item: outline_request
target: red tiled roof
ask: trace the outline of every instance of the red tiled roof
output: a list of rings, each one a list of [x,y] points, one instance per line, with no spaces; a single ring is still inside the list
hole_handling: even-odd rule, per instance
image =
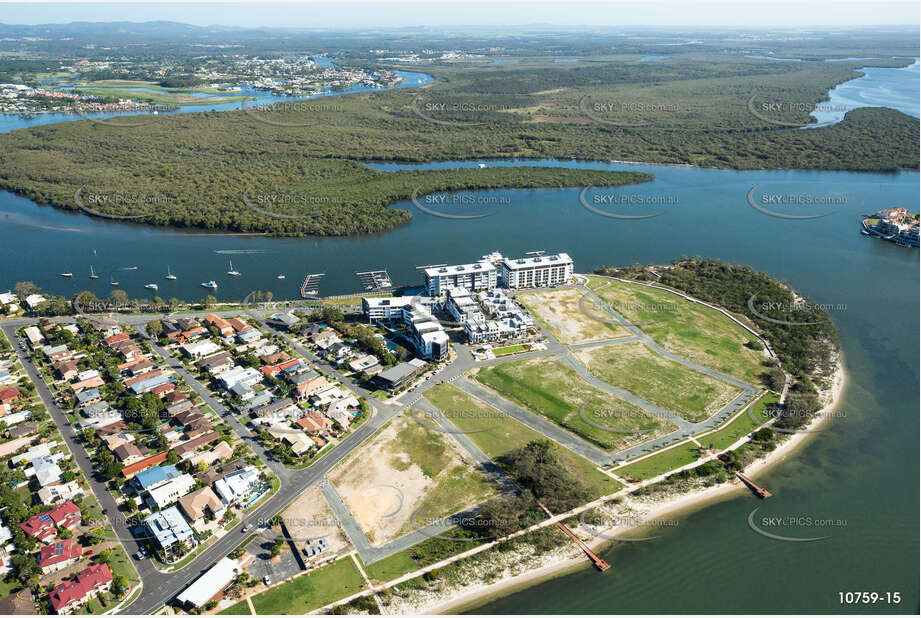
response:
[[[81,521],[81,509],[70,500],[50,510],[36,515],[21,523],[20,527],[26,534],[43,540],[55,534],[58,526],[72,528]]]
[[[110,347],[122,341],[129,340],[130,336],[125,333],[120,333],[115,335],[108,337],[103,340],[106,345]]]
[[[133,464],[126,466],[122,469],[122,475],[126,478],[130,478],[139,472],[145,470],[166,460],[168,452],[164,451]]]
[[[50,595],[51,603],[56,612],[76,602],[83,602],[90,593],[105,586],[113,580],[112,575],[107,564],[102,563],[91,566],[77,574],[76,579],[62,582],[53,589]]]
[[[73,543],[71,539],[65,539],[42,547],[39,553],[38,565],[42,568],[69,560],[78,558],[82,555],[83,549],[79,543]]]

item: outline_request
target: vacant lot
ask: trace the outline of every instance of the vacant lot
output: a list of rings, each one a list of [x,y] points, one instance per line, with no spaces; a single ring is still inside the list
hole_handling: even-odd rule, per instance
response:
[[[639,341],[575,351],[575,355],[597,377],[660,407],[671,411],[692,422],[698,422],[710,417],[742,391],[737,387],[664,358],[656,354]]]
[[[616,450],[648,440],[673,430],[675,426],[667,420],[650,415],[640,408],[587,383],[564,361],[545,358],[536,358],[505,363],[480,369],[473,377],[478,381],[525,408],[548,419],[605,449]]]
[[[513,419],[499,413],[494,409],[455,387],[447,384],[441,384],[427,391],[425,397],[442,411],[458,411],[451,416],[451,421],[462,431],[471,432],[466,434],[485,454],[494,460],[507,453],[533,441],[545,439],[542,435]],[[621,488],[621,484],[597,470],[591,462],[560,446],[556,453],[563,466],[575,476],[581,479],[593,492],[593,497],[608,495],[615,492]]]
[[[364,584],[364,580],[351,557],[346,557],[301,576],[297,577],[289,582],[270,589],[253,597],[252,601],[258,615],[286,614],[304,614],[312,610],[360,591]]]
[[[745,344],[755,340],[753,336],[719,312],[661,290],[592,276],[588,286],[614,310],[636,324],[657,343],[679,356],[756,385],[764,368],[760,363],[767,358],[766,352],[749,349]]]
[[[308,539],[325,538],[329,545],[329,551],[336,552],[348,546],[349,543],[321,492],[318,487],[310,487],[300,494],[298,498],[283,512],[282,517],[286,528],[298,549],[303,549]]]
[[[651,478],[691,463],[700,458],[700,450],[692,443],[684,443],[670,448],[639,462],[613,470],[616,475],[627,480],[643,480]]]
[[[430,519],[438,519],[480,502],[495,494],[496,489],[464,450],[448,435],[422,426],[407,415],[395,419],[357,453],[334,470],[329,477],[353,515],[371,541],[377,544],[384,543],[426,523]],[[415,526],[410,517],[419,510]]]
[[[625,329],[591,317],[580,309],[581,292],[574,289],[561,289],[523,294],[516,296],[553,334],[562,344],[574,344],[609,339],[630,334]],[[597,312],[589,301],[588,305],[592,316]]]

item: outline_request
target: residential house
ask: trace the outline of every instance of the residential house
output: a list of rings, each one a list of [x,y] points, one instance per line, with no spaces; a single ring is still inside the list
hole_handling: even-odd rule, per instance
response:
[[[348,429],[352,419],[357,411],[359,404],[358,400],[353,395],[330,403],[326,411],[327,416],[338,423],[344,429]]]
[[[82,522],[82,514],[80,508],[68,500],[59,506],[34,516],[19,524],[24,533],[35,538],[44,543],[48,543],[56,536],[58,528],[73,530]]]
[[[206,607],[208,603],[234,582],[239,570],[238,561],[225,557],[222,558],[191,585],[177,596],[177,600],[182,606],[198,608]]]
[[[209,373],[216,374],[224,372],[230,369],[235,365],[230,351],[223,351],[206,357],[198,361],[197,364],[201,370]]]
[[[20,396],[20,392],[18,387],[15,386],[0,390],[0,404],[12,404],[19,400]]]
[[[211,487],[206,486],[186,495],[179,499],[178,506],[185,515],[192,528],[199,532],[212,528],[226,513],[226,507]],[[209,516],[214,523],[208,521]]]
[[[53,485],[42,488],[36,493],[41,503],[47,505],[53,505],[68,501],[85,494],[78,481],[75,480],[61,485]]]
[[[186,344],[180,347],[181,352],[191,359],[200,359],[204,357],[212,355],[221,350],[221,349],[217,344],[209,340]]]
[[[39,294],[31,294],[26,297],[25,300],[26,305],[32,310],[37,309],[42,303],[47,302],[47,299],[43,296]]]
[[[377,358],[373,355],[368,354],[352,360],[347,364],[350,370],[357,373],[363,373],[367,375],[374,375],[382,369]]]
[[[189,458],[190,463],[195,467],[202,463],[209,467],[218,461],[230,458],[233,454],[233,448],[226,441],[221,441],[209,450],[192,454]]]
[[[298,426],[303,429],[309,434],[313,436],[324,434],[333,428],[333,421],[329,418],[315,411],[307,414],[302,418],[295,421]]]
[[[215,377],[224,389],[229,390],[235,385],[240,383],[252,386],[262,380],[262,376],[260,372],[250,367],[236,367],[236,368],[217,374]]]
[[[118,324],[114,319],[106,317],[94,317],[89,320],[91,326],[105,337],[110,337],[121,332]]]
[[[112,451],[115,458],[123,465],[130,465],[142,460],[144,456],[140,449],[133,443],[123,443]]]
[[[147,503],[158,509],[163,509],[177,501],[188,493],[195,485],[195,479],[189,474],[183,474],[149,489],[146,498]]]
[[[212,313],[203,318],[203,322],[209,326],[213,326],[224,336],[232,336],[234,333],[234,329],[228,321]]]
[[[123,467],[122,472],[122,476],[127,479],[132,479],[137,474],[158,465],[166,460],[168,452],[163,450],[162,452],[155,454],[135,463]]]
[[[39,329],[35,326],[29,326],[24,329],[24,332],[32,347],[35,347],[45,339],[44,336]]]
[[[267,431],[275,438],[288,445],[295,455],[301,455],[308,452],[312,448],[313,442],[303,433],[295,431],[289,426],[282,424],[275,424],[267,428]]]
[[[213,487],[215,491],[226,505],[241,506],[258,491],[260,484],[260,472],[253,466],[248,466],[244,468],[227,474],[222,478],[214,482]]]
[[[181,474],[175,465],[166,465],[152,468],[137,473],[134,478],[135,483],[140,491],[148,491],[180,476]]]
[[[317,377],[298,383],[295,388],[293,395],[296,401],[303,401],[317,393],[331,386],[327,379],[323,376],[318,375]]]
[[[270,316],[266,321],[269,325],[286,330],[290,330],[294,326],[300,322],[300,318],[289,312],[286,313]]]
[[[50,603],[57,614],[71,614],[89,600],[96,597],[101,593],[110,590],[113,580],[108,564],[102,563],[93,565],[79,572],[75,579],[64,581],[55,586],[50,595]]]
[[[76,563],[82,556],[83,550],[82,546],[71,539],[64,539],[44,546],[40,549],[38,557],[38,565],[44,574],[48,574],[56,572],[69,567]]]
[[[70,386],[74,393],[79,393],[85,390],[105,386],[105,381],[100,376],[96,375],[87,379],[72,383]]]
[[[197,449],[208,445],[222,437],[220,433],[216,431],[211,431],[178,445],[172,450],[183,459],[189,459],[194,455]]]
[[[178,543],[195,542],[194,532],[176,506],[172,506],[161,511],[154,513],[143,520],[144,525],[153,539],[167,557],[172,556],[175,547]]]
[[[98,388],[93,388],[76,393],[77,405],[81,407],[88,406],[102,401],[102,396]]]
[[[69,381],[78,375],[78,367],[76,361],[70,360],[63,360],[52,363],[52,367],[56,373],[61,379]]]

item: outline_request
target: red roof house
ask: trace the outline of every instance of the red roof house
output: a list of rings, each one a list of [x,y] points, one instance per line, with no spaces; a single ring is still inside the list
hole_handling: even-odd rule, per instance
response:
[[[55,537],[58,527],[73,530],[82,520],[81,509],[69,500],[55,508],[32,517],[20,524],[20,528],[28,535],[36,538],[43,542],[47,543]]]
[[[42,547],[39,553],[38,560],[39,566],[45,574],[52,573],[68,567],[81,558],[83,550],[82,546],[78,543],[73,543],[71,539],[64,539]]]
[[[20,393],[17,387],[15,386],[0,391],[0,404],[9,404],[13,403],[19,399]]]
[[[113,579],[109,566],[103,563],[91,566],[77,574],[74,580],[63,581],[54,588],[50,595],[50,603],[57,614],[66,614],[71,613],[88,600],[95,597],[100,593],[110,589]]]

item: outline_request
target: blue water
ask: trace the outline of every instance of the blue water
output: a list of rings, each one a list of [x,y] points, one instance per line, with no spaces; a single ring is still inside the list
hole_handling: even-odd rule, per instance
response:
[[[670,55],[664,55],[654,56],[646,56],[640,59],[640,62],[651,62],[664,60],[670,57]]]
[[[829,92],[829,100],[819,104],[811,114],[822,126],[840,122],[847,111],[863,107],[889,107],[916,117],[921,117],[921,105],[919,105],[919,88],[921,88],[921,63],[917,58],[913,65],[902,68],[879,68],[869,67],[860,69],[865,75],[838,85]]]
[[[746,55],[745,58],[759,59],[770,60],[774,61],[795,62],[802,62],[802,59],[794,58],[787,58],[765,55],[756,55]]]

